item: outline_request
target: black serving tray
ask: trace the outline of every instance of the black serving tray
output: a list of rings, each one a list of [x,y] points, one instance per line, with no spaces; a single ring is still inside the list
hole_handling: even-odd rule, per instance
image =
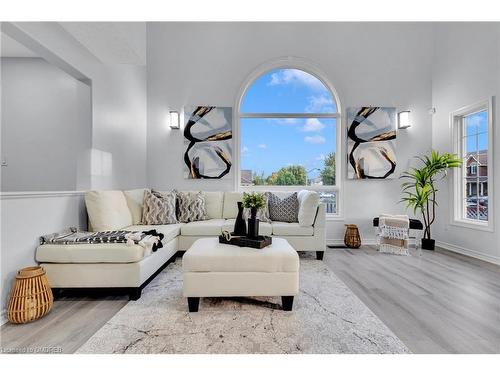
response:
[[[252,248],[261,249],[272,244],[272,237],[268,236],[258,236],[254,238],[243,237],[233,238],[228,242],[224,236],[220,235],[219,238],[219,243],[229,244],[241,247],[248,247]]]

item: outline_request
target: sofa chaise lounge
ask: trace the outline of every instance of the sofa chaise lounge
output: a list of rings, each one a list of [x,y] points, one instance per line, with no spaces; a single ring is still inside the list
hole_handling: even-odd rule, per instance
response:
[[[241,200],[242,192],[204,192],[208,220],[185,223],[162,225],[141,225],[144,188],[125,191],[90,191],[86,193],[85,199],[89,221],[89,230],[99,231],[123,229],[133,231],[145,231],[153,229],[164,234],[163,247],[146,257],[144,248],[138,245],[114,244],[93,244],[63,245],[45,244],[38,247],[36,253],[36,259],[46,271],[51,286],[56,293],[63,289],[118,289],[127,293],[132,300],[139,299],[144,286],[175,258],[176,254],[187,250],[197,239],[218,236],[224,230],[232,231],[237,213],[237,202]],[[325,230],[325,205],[317,202],[310,205],[310,201],[300,201],[301,209],[313,211],[313,221],[311,226],[302,226],[298,223],[273,222],[269,223],[260,222],[260,234],[285,238],[296,251],[316,251],[317,259],[322,259],[326,247]]]

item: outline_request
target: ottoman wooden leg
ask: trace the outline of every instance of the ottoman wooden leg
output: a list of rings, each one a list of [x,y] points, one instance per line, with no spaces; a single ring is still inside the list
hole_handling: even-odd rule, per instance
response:
[[[284,311],[292,311],[294,296],[282,296],[282,306]]]
[[[323,260],[324,252],[325,251],[316,251],[316,254],[317,260]]]
[[[189,312],[198,312],[200,298],[198,297],[187,297],[188,301],[188,306]]]

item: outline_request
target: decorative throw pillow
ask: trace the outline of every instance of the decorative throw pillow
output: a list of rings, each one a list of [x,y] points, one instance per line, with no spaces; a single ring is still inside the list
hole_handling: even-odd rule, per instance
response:
[[[181,222],[185,223],[194,221],[207,220],[207,214],[205,202],[205,198],[202,192],[177,192],[177,219]]]
[[[318,193],[314,191],[304,190],[298,191],[297,197],[299,201],[298,221],[300,226],[305,227],[309,227],[313,225],[315,220],[316,215],[318,206],[320,201],[320,197]]]
[[[144,198],[142,219],[142,223],[146,225],[158,225],[178,223],[176,216],[176,194],[172,192],[161,192],[145,190],[144,193]]]
[[[289,222],[298,222],[299,203],[296,192],[286,197],[281,198],[270,192],[266,193],[268,200],[269,216],[272,221]]]

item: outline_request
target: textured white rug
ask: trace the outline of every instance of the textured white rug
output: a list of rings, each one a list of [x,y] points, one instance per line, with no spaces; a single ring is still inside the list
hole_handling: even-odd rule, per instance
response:
[[[76,353],[409,353],[408,349],[333,273],[324,262],[313,259],[309,253],[301,254],[300,273],[300,294],[295,297],[293,312],[281,311],[281,298],[201,298],[199,313],[187,313],[187,300],[182,297],[182,276],[180,259],[170,265],[149,284],[138,301],[131,301],[85,343]]]

